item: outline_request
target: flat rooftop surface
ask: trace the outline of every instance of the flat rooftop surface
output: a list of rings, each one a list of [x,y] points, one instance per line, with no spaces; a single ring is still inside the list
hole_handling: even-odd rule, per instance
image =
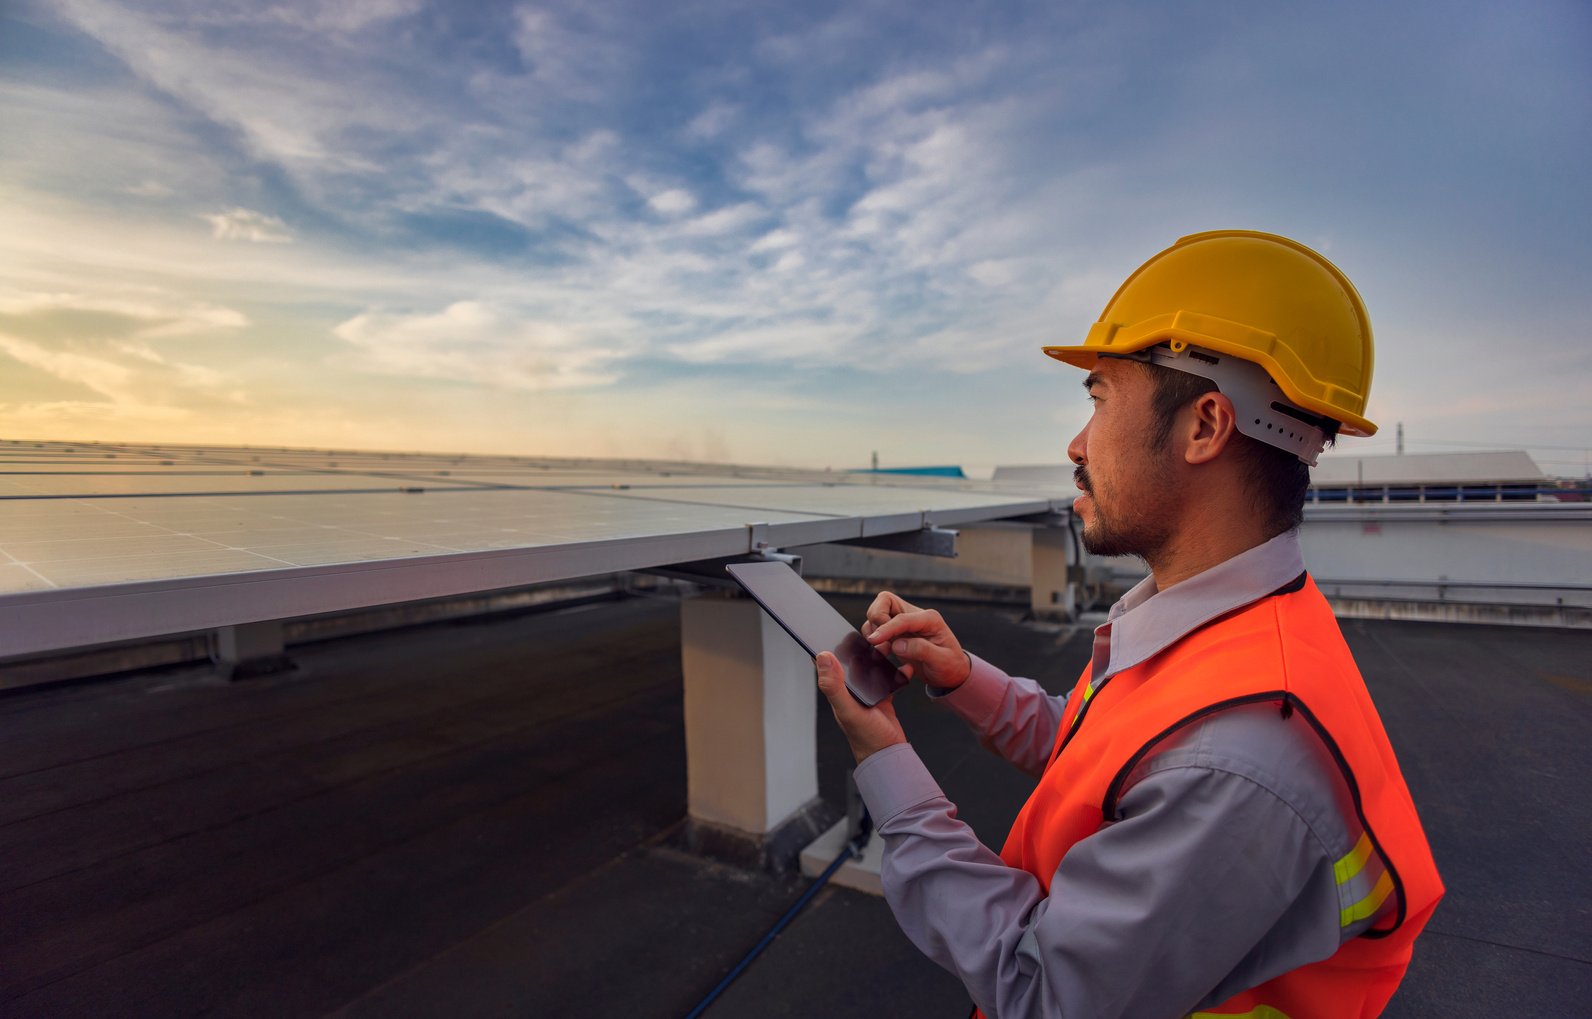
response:
[[[751,873],[681,852],[670,841],[686,805],[677,603],[641,599],[348,638],[294,649],[297,672],[227,685],[195,667],[0,696],[0,1015],[683,1016],[799,895],[806,882]],[[1592,995],[1592,883],[1585,852],[1592,824],[1592,633],[1347,620],[1345,630],[1393,737],[1449,888],[1388,1016],[1583,1015]],[[881,899],[829,887],[708,1011],[709,1017],[967,1015],[962,988],[904,941]],[[958,721],[909,690],[898,706],[908,733],[970,825],[998,846],[1030,783],[977,746]],[[1087,630],[1027,627],[1009,609],[941,606],[970,649],[1060,690],[1089,655]],[[839,805],[849,758],[825,709],[818,723],[822,795]],[[844,613],[859,618],[863,600],[835,598]]]

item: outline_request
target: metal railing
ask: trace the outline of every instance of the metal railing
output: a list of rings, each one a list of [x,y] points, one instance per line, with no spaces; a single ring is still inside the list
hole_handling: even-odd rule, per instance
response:
[[[1492,581],[1459,581],[1444,579],[1358,579],[1318,578],[1314,579],[1318,587],[1354,587],[1358,586],[1381,587],[1436,587],[1440,588],[1561,591],[1583,593],[1592,593],[1592,584],[1551,584]]]

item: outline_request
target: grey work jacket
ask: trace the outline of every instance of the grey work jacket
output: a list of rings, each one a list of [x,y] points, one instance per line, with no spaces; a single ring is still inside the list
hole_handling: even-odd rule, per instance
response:
[[[1329,954],[1377,920],[1375,915],[1345,926],[1334,864],[1352,852],[1361,833],[1347,786],[1325,746],[1297,713],[1288,719],[1270,705],[1249,705],[1214,714],[1162,743],[1134,769],[1119,800],[1121,817],[1072,847],[1052,877],[1048,896],[1033,876],[1008,866],[964,824],[909,743],[868,756],[856,769],[857,784],[886,846],[882,874],[885,895],[903,931],[922,951],[961,979],[971,996],[990,1017],[1179,1017]],[[1162,592],[1149,577],[1117,602],[1095,634],[1091,676],[1096,689],[1212,620],[1289,585],[1304,569],[1296,534],[1286,533]],[[973,656],[973,670],[964,685],[936,699],[965,719],[983,744],[1030,774],[1039,775],[1049,759],[1066,702]]]

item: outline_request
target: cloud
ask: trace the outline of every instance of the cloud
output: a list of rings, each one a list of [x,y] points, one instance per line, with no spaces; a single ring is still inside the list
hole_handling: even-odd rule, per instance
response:
[[[1006,256],[1001,205],[1016,189],[1007,158],[1040,104],[1019,107],[967,94],[1010,54],[994,45],[926,69],[909,66],[825,89],[789,120],[769,121],[712,92],[670,119],[687,125],[650,141],[602,124],[625,122],[598,112],[633,105],[628,83],[639,43],[609,12],[553,6],[515,9],[506,38],[520,58],[518,70],[488,63],[464,75],[473,103],[449,106],[459,96],[371,76],[378,61],[356,58],[352,73],[333,88],[315,39],[261,54],[236,44],[223,26],[220,46],[198,46],[192,26],[114,12],[91,0],[71,0],[75,19],[109,44],[146,80],[245,132],[256,151],[289,169],[311,197],[325,195],[399,157],[379,179],[386,210],[408,224],[465,223],[459,213],[482,213],[525,229],[526,242],[489,248],[483,231],[409,228],[412,244],[478,244],[480,264],[408,265],[379,248],[364,252],[365,265],[388,264],[442,307],[474,302],[495,308],[512,327],[516,308],[538,307],[530,323],[588,330],[593,302],[606,301],[619,316],[665,320],[665,327],[631,341],[687,356],[693,363],[799,357],[805,343],[735,342],[733,336],[789,321],[821,323],[823,335],[850,329],[852,342],[903,343],[947,329],[944,317],[978,316],[999,299],[1019,304],[1035,296],[1033,279],[971,268]],[[296,238],[280,218],[241,207],[205,215],[216,237],[270,244]],[[506,280],[502,299],[467,278],[510,275],[506,256],[535,262],[534,299]],[[680,172],[705,144],[732,153],[720,181]],[[852,45],[867,26],[854,18],[801,35]],[[469,375],[431,359],[411,359],[437,378]],[[374,242],[384,227],[379,206],[361,221]],[[583,109],[600,114],[564,124],[547,113]],[[263,93],[270,77],[292,82],[280,95]],[[635,217],[636,195],[658,219]],[[360,302],[374,309],[392,303],[386,295]],[[409,118],[399,126],[388,112],[400,107]],[[790,55],[786,44],[771,43],[770,53]],[[135,52],[129,38],[155,44]],[[340,202],[330,216],[350,215]]]
[[[150,198],[164,198],[171,197],[174,192],[169,186],[155,180],[147,179],[136,184],[128,186],[123,189],[124,193],[137,197]]]
[[[589,130],[572,139],[543,148],[526,144],[497,128],[481,126],[462,132],[451,147],[420,157],[430,181],[410,201],[418,206],[439,200],[458,207],[479,209],[533,230],[548,231],[565,224],[580,224],[567,241],[579,245],[585,234],[602,234],[610,224],[619,222],[618,194],[632,190],[621,182],[614,156],[623,147],[617,135],[606,129]]]
[[[205,366],[172,361],[145,344],[118,340],[78,340],[66,347],[45,344],[0,331],[0,353],[67,383],[82,386],[103,397],[106,404],[127,408],[192,408],[195,396],[210,400],[240,401],[241,393],[223,391],[230,379],[223,373]]]
[[[1046,300],[1069,240],[1046,205],[1075,209],[1078,197],[1023,172],[1022,147],[1042,132],[1052,97],[1026,94],[1021,72],[987,88],[995,73],[1022,61],[997,41],[931,63],[879,61],[880,70],[828,79],[805,68],[786,38],[712,72],[730,81],[767,53],[811,93],[788,117],[772,118],[711,91],[671,105],[654,134],[635,127],[659,116],[627,83],[647,45],[615,23],[616,13],[550,5],[518,9],[501,25],[520,65],[486,62],[461,75],[467,98],[420,74],[414,83],[381,78],[369,48],[385,41],[415,62],[407,34],[382,35],[382,21],[368,21],[369,40],[301,40],[261,55],[222,31],[213,53],[181,19],[122,22],[91,0],[71,0],[82,23],[125,28],[160,45],[161,56],[117,50],[146,79],[245,131],[259,153],[291,169],[312,200],[359,180],[369,211],[346,224],[361,236],[359,261],[383,292],[348,291],[341,300],[370,310],[415,300],[423,309],[481,308],[529,350],[557,352],[543,369],[516,367],[508,345],[442,311],[396,315],[375,309],[328,327],[359,349],[361,370],[531,388],[584,385],[614,377],[606,352],[616,342],[695,365],[791,363],[861,345],[911,354],[919,371],[967,364],[948,337],[1028,335],[1032,309]],[[278,301],[327,284],[326,267],[341,256],[305,234],[290,257],[233,269],[291,283]],[[251,240],[261,249],[294,237],[280,218],[240,207],[205,216],[217,238]],[[864,18],[814,25],[792,38],[852,47],[870,31]],[[483,374],[445,351],[434,334],[444,327],[483,345],[483,361],[501,368]],[[581,361],[557,331],[599,339],[597,354]],[[261,83],[284,72],[296,83],[280,96],[262,96]],[[997,344],[980,344],[986,368],[1017,357]],[[470,226],[497,220],[524,230],[512,235]],[[354,65],[344,81],[329,71],[345,53]],[[607,332],[605,319],[650,324]],[[404,341],[378,350],[376,336],[390,333]],[[339,99],[324,105],[312,98],[334,86]],[[350,215],[344,205],[327,203],[327,218]],[[401,108],[414,114],[400,126],[389,113]],[[404,246],[386,244],[400,222]]]
[[[39,376],[13,370],[0,371],[0,401],[7,401],[4,414],[14,427],[55,425],[78,434],[92,434],[94,428],[131,423],[168,424],[247,403],[246,386],[229,372],[189,357],[173,357],[156,346],[165,343],[191,344],[193,339],[235,332],[251,323],[237,310],[158,287],[126,284],[73,290],[18,286],[0,288],[0,355],[70,387],[79,387],[99,399],[58,398],[73,391],[54,385],[41,387]],[[207,357],[225,353],[225,345],[206,345]]]
[[[750,202],[743,202],[717,209],[685,222],[680,227],[680,234],[690,237],[714,237],[743,231],[752,224],[766,219],[769,213],[761,204]]]
[[[560,11],[526,5],[515,10],[515,25],[511,38],[533,82],[565,100],[594,101],[601,99],[624,65],[624,51],[614,36],[619,26],[594,4],[581,9]]]
[[[284,4],[267,8],[262,12],[263,16],[316,31],[351,33],[415,14],[422,9],[425,0],[321,0],[299,7]]]
[[[721,101],[713,101],[692,117],[685,127],[683,132],[686,138],[694,140],[709,140],[719,137],[730,127],[738,114],[738,108],[731,104]]]
[[[0,290],[0,315],[15,319],[15,328],[25,332],[39,328],[45,319],[55,317],[112,316],[126,321],[126,336],[143,339],[237,329],[249,325],[249,319],[238,310],[174,294],[161,288],[125,285],[100,292],[10,289]]]
[[[854,361],[853,348],[859,331],[858,324],[850,322],[832,323],[792,320],[764,320],[732,325],[716,335],[693,339],[672,345],[668,352],[685,361],[701,364],[727,361],[759,363],[790,361],[809,364],[819,364]]]
[[[533,391],[609,385],[618,378],[612,364],[623,354],[623,344],[559,322],[538,321],[507,309],[476,301],[459,301],[435,313],[388,313],[368,310],[334,327],[334,334],[358,350],[351,363],[360,370],[384,374],[464,382],[492,387]]]
[[[21,363],[41,370],[63,381],[82,385],[116,402],[122,402],[132,397],[131,386],[135,373],[130,367],[105,357],[51,349],[24,339],[0,333],[0,351]]]
[[[1362,286],[1379,326],[1379,395],[1417,392],[1435,336],[1520,330],[1568,346],[1587,314],[1574,273],[1587,262],[1585,234],[1574,231],[1587,132],[1564,118],[1589,81],[1572,32],[1537,14],[1437,17],[1437,6],[1392,18],[1355,5],[1331,17],[1269,9],[1244,23],[1085,5],[969,14],[964,5],[795,7],[752,19],[739,4],[664,8],[634,0],[431,5],[415,0],[118,3],[62,0],[38,8],[40,30],[59,46],[0,84],[19,156],[0,169],[0,259],[17,294],[0,293],[0,329],[106,386],[130,371],[118,398],[223,391],[231,383],[190,370],[164,338],[236,335],[273,343],[273,363],[341,385],[371,385],[370,372],[435,382],[425,393],[591,390],[621,378],[627,401],[661,384],[632,375],[631,364],[713,386],[750,374],[850,363],[869,383],[888,372],[893,392],[931,387],[947,370],[994,377],[1030,364],[1037,343],[1083,330],[1127,271],[1181,233],[1229,224],[1273,228],[1327,245]],[[1333,62],[1319,40],[1366,42],[1352,67]],[[1545,388],[1573,389],[1534,356],[1519,372]],[[240,342],[224,366],[268,375]],[[1443,390],[1489,385],[1457,367]]]
[[[191,422],[199,415],[193,408],[151,404],[85,401],[38,401],[22,403],[0,403],[0,414],[18,431],[38,429],[40,434],[93,436],[96,440],[125,436],[125,426],[138,425],[166,428]]]
[[[280,218],[240,207],[236,207],[222,212],[204,215],[203,218],[211,224],[214,238],[225,240],[240,240],[258,243],[289,243],[294,237]]]
[[[655,211],[668,216],[678,215],[692,211],[696,206],[696,199],[689,191],[679,188],[672,188],[655,194],[648,198],[648,203]]]
[[[62,0],[58,13],[121,60],[143,83],[237,135],[253,156],[278,164],[307,190],[318,191],[338,182],[319,176],[327,172],[378,171],[381,164],[363,159],[346,141],[356,131],[374,139],[412,130],[433,116],[432,103],[393,102],[393,95],[414,96],[414,88],[387,82],[387,71],[361,60],[330,63],[320,20],[332,7],[307,14],[280,7],[262,10],[240,7],[218,14],[205,5],[148,12],[97,0]],[[294,36],[289,46],[278,36],[284,31]],[[304,59],[318,50],[317,59]]]
[[[749,251],[757,253],[782,250],[800,244],[800,236],[793,231],[785,228],[778,228],[765,234],[750,246]]]

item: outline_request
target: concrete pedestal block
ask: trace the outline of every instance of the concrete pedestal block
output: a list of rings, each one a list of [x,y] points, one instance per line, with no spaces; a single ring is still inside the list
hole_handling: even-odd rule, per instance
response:
[[[812,660],[756,603],[746,598],[713,593],[682,602],[682,654],[690,826],[687,842],[704,847],[739,841],[754,848],[797,837],[786,833],[793,823],[802,832],[820,823],[817,778],[815,730],[817,698]]]
[[[284,628],[280,619],[217,628],[213,633],[211,656],[219,671],[229,679],[241,679],[287,671],[296,667],[285,653]]]
[[[1071,620],[1077,615],[1077,591],[1075,573],[1069,569],[1069,557],[1073,537],[1065,528],[1051,527],[1039,527],[1032,530],[1031,611],[1036,618]]]
[[[864,847],[861,856],[855,856],[842,865],[830,878],[832,884],[883,898],[881,874],[885,845],[883,837],[874,832]],[[849,839],[848,823],[845,819],[836,823],[802,850],[800,860],[802,875],[811,878],[818,878],[846,846]]]

